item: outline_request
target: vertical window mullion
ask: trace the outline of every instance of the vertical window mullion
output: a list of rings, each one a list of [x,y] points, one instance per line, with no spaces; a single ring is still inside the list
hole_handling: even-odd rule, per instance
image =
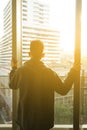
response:
[[[22,62],[22,51],[21,47],[22,49],[22,43],[21,41],[22,37],[21,39],[22,30],[21,32],[22,28],[21,13],[22,13],[21,8],[22,3],[21,1],[23,0],[12,0],[12,57],[16,58],[19,64],[18,65],[20,66]],[[12,118],[12,129],[15,130],[17,129],[16,121],[17,111],[18,95],[19,94],[18,90],[11,90],[13,91],[12,94],[12,112],[13,110],[12,115],[13,113]]]
[[[74,113],[73,118],[73,124],[74,130],[80,130],[80,56],[81,58],[80,53],[81,49],[80,51],[81,45],[81,12],[82,0],[76,0],[76,19],[75,34],[75,56],[74,54],[75,61],[75,65],[76,63],[79,67],[77,73],[76,71],[76,76],[74,84],[74,112],[73,115]]]

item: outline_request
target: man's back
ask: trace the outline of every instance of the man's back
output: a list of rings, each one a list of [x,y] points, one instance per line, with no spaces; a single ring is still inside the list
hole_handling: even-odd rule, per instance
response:
[[[45,126],[49,128],[53,127],[54,117],[54,82],[53,76],[54,72],[43,64],[41,61],[35,62],[33,60],[29,60],[31,61],[26,62],[24,66],[19,69],[18,72],[14,77],[20,77],[20,79],[17,84],[16,78],[13,79],[15,80],[14,83],[10,85],[14,88],[20,88],[20,93],[18,109],[18,119],[17,119],[20,124],[21,122],[21,126],[22,124],[25,129],[26,125],[28,128],[35,127],[45,127]]]
[[[43,130],[48,130],[53,127],[54,123],[54,93],[55,91],[60,94],[63,95],[67,94],[67,93],[70,89],[73,83],[75,76],[75,70],[73,69],[72,68],[64,82],[62,82],[58,75],[53,71],[49,68],[47,67],[40,61],[41,59],[44,55],[43,50],[44,50],[44,46],[42,42],[39,40],[33,40],[35,41],[31,41],[29,54],[31,58],[29,61],[24,64],[25,65],[16,70],[15,71],[17,64],[12,62],[12,70],[10,74],[10,81],[9,86],[11,89],[15,89],[19,88],[20,90],[19,98],[18,111],[17,122],[19,123],[21,130],[41,130],[43,127]]]

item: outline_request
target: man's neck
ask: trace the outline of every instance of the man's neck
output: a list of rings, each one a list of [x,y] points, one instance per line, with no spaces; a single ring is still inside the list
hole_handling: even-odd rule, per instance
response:
[[[32,57],[31,60],[35,62],[40,62],[41,59],[40,58],[36,58]]]

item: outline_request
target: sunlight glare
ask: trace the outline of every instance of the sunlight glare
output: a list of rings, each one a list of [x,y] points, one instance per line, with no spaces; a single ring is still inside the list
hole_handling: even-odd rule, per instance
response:
[[[61,46],[64,50],[66,53],[71,53],[73,51],[74,47],[74,36],[75,32],[74,34],[75,28],[75,0],[74,1],[72,0],[54,0],[53,2],[52,0],[51,7],[51,22],[52,26],[53,26],[60,31]]]

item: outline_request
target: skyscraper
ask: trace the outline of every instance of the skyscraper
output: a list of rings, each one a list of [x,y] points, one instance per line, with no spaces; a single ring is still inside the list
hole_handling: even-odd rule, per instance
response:
[[[2,38],[0,43],[1,45],[1,63],[0,64],[2,64],[4,66],[9,66],[10,58],[11,60],[12,50],[12,9],[11,11],[12,7],[12,1],[10,0],[6,6],[3,11],[3,26],[4,34]]]
[[[49,4],[46,2],[42,2],[39,0],[23,0],[21,4],[22,6],[22,13],[21,17],[22,21],[21,20],[22,30],[22,35],[21,40],[22,42],[20,43],[22,47],[22,60],[23,62],[27,60],[29,56],[28,57],[29,47],[30,41],[34,39],[39,39],[43,41],[45,45],[45,52],[46,54],[44,59],[43,60],[48,63],[50,64],[55,62],[56,63],[60,61],[59,55],[60,53],[60,46],[59,48],[60,42],[60,35],[59,31],[54,30],[50,28],[49,15],[50,10],[49,8]],[[2,44],[2,52],[1,50],[2,56],[2,60],[4,65],[9,65],[11,59],[12,53],[12,9],[12,4],[11,0],[10,0],[6,6],[4,10],[3,16],[4,22],[4,34]]]

